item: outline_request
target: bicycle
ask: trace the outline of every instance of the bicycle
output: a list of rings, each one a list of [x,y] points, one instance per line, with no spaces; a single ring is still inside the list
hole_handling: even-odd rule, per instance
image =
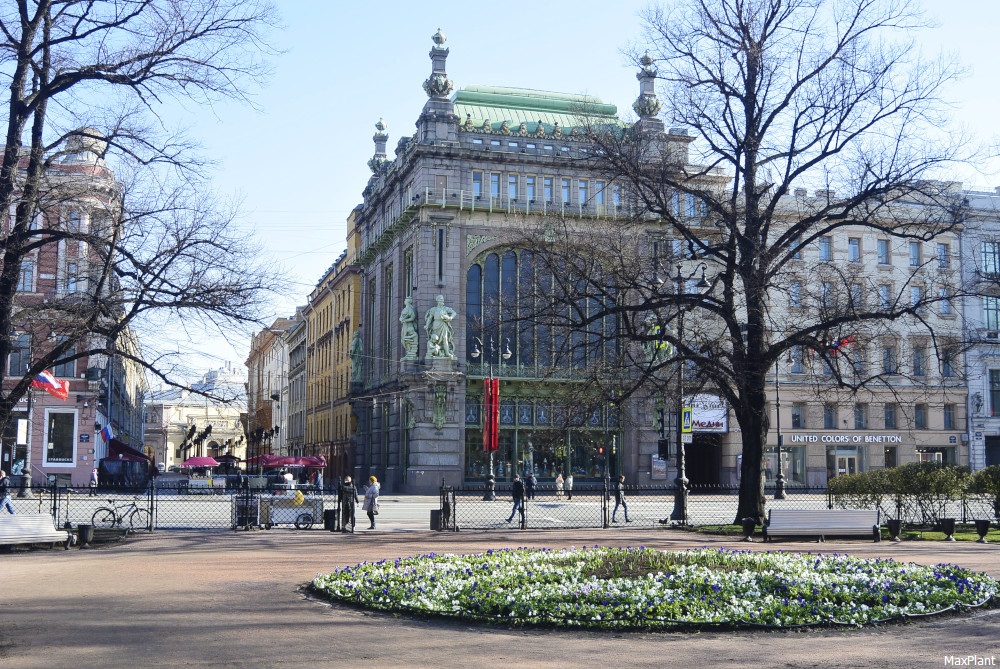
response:
[[[140,508],[135,500],[128,504],[118,504],[112,499],[107,500],[112,507],[99,507],[92,516],[92,523],[95,528],[113,528],[117,526],[124,527],[127,519],[130,530],[143,529],[149,529],[151,517],[148,509]]]

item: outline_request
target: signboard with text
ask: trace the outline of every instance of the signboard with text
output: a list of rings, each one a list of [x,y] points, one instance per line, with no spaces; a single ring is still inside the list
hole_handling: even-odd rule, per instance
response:
[[[724,399],[715,395],[703,393],[685,398],[685,405],[691,407],[692,417],[692,432],[700,432],[724,433],[728,431],[728,406]]]

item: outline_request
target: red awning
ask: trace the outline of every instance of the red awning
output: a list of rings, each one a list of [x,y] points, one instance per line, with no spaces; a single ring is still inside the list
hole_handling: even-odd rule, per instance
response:
[[[150,459],[143,453],[116,439],[111,439],[108,444],[108,454],[107,459],[111,460],[115,460],[139,462],[150,462]]]

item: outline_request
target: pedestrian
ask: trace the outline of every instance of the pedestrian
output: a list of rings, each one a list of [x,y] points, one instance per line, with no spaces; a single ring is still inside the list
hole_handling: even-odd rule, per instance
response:
[[[97,492],[99,473],[97,468],[93,468],[90,476],[89,487],[89,496],[97,496]]]
[[[529,472],[525,480],[525,486],[526,498],[533,501],[535,497],[535,491],[537,484],[537,479],[534,472]]]
[[[556,497],[560,500],[564,495],[564,480],[561,473],[558,473],[555,479],[555,483]]]
[[[617,523],[616,516],[619,506],[623,508],[626,523],[631,522],[628,516],[628,510],[625,492],[625,475],[620,475],[615,486],[615,505],[612,514],[612,522]]]
[[[14,515],[15,511],[13,507],[10,492],[10,481],[5,471],[0,470],[0,507],[5,507],[9,513],[9,514]]]
[[[508,524],[513,520],[515,513],[520,513],[521,525],[524,526],[525,522],[524,500],[525,492],[525,488],[524,484],[519,476],[515,475],[512,486],[512,496],[513,504],[510,515],[507,520]]]
[[[348,533],[346,532],[354,533],[356,522],[355,514],[358,498],[356,488],[353,483],[351,476],[345,476],[339,488],[338,497],[341,509],[341,532]],[[350,530],[347,529],[349,524]]]
[[[284,481],[286,490],[291,490],[295,488],[294,475],[287,469],[283,471],[282,477]]]
[[[373,475],[369,477],[369,485],[365,491],[363,506],[363,510],[367,511],[367,514],[370,520],[370,525],[369,529],[376,529],[375,516],[379,514],[379,504],[378,499],[380,492],[380,485],[376,477]]]
[[[565,488],[567,496],[567,500],[570,501],[572,500],[573,483],[574,481],[571,471],[565,478]]]

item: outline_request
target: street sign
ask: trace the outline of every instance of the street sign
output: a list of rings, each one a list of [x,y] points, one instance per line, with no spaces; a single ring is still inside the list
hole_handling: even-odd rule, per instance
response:
[[[691,407],[684,407],[682,410],[682,418],[681,433],[691,433],[693,429],[693,412]]]
[[[681,438],[681,444],[693,444],[693,434],[689,432],[690,433],[682,433]]]

